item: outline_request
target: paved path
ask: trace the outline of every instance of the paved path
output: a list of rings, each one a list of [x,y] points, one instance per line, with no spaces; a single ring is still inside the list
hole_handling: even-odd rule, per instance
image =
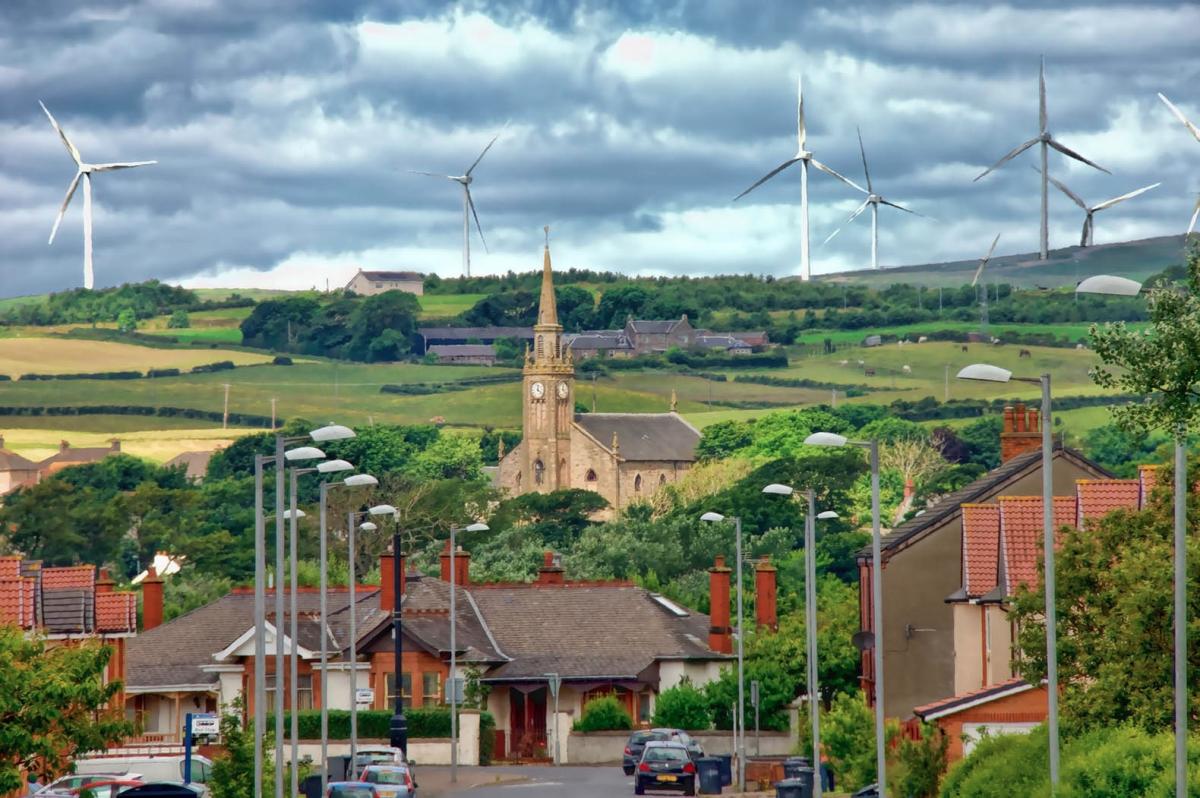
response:
[[[632,778],[624,775],[618,765],[596,767],[504,766],[480,768],[459,768],[459,784],[452,788],[448,781],[448,768],[418,768],[420,784],[420,798],[552,798],[609,798],[633,795]]]

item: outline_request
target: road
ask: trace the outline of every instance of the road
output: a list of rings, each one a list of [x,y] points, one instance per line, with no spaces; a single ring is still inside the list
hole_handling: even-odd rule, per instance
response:
[[[536,766],[460,769],[460,788],[452,789],[440,786],[421,798],[530,798],[613,798],[633,795],[632,778],[625,776],[617,765],[598,767],[542,767]],[[462,777],[472,770],[476,771],[469,781]],[[678,795],[681,793],[662,793],[662,795]],[[419,792],[425,793],[424,784]]]

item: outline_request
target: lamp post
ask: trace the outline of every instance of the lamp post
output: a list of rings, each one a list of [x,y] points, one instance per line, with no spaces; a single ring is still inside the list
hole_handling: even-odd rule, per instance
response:
[[[390,515],[396,516],[396,509],[390,505],[380,504],[361,512],[352,511],[348,512],[348,554],[350,671],[349,675],[351,704],[350,715],[350,763],[352,771],[356,767],[357,747],[357,712],[358,708],[357,685],[357,617],[356,594],[356,528],[366,532],[375,531],[378,527],[370,521],[357,524],[358,518]]]
[[[886,755],[884,688],[882,589],[882,566],[879,447],[877,440],[863,441],[851,441],[841,435],[825,432],[816,432],[807,437],[804,442],[808,445],[827,446],[854,446],[864,448],[868,450],[871,475],[872,548],[872,606],[874,691],[877,775],[879,795],[883,798],[887,797],[886,772]]]
[[[1187,798],[1187,738],[1188,716],[1187,675],[1187,592],[1186,523],[1187,475],[1186,428],[1174,429],[1174,609],[1174,699],[1175,721],[1175,768],[1176,798]],[[1125,278],[1107,275],[1095,275],[1084,280],[1077,286],[1076,293],[1091,293],[1121,296],[1138,296],[1143,287],[1141,283]]]
[[[805,573],[806,645],[808,698],[812,736],[813,765],[815,774],[813,796],[821,798],[822,792],[820,755],[819,684],[817,633],[817,609],[815,555],[815,530],[817,518],[837,518],[837,513],[827,511],[818,516],[815,510],[815,495],[811,488],[806,490],[807,508],[805,515]],[[773,482],[762,489],[764,494],[790,496],[794,495],[794,488]]]
[[[743,583],[742,530],[740,517],[732,517],[736,534],[736,561],[737,599],[737,638],[738,696],[737,709],[734,721],[735,745],[738,763],[738,786],[745,787],[744,702],[744,640],[743,617]],[[717,523],[727,520],[724,515],[710,511],[701,515],[700,520],[704,522]],[[738,726],[742,726],[742,733],[738,733]]]
[[[481,522],[471,524],[461,529],[451,525],[450,534],[449,584],[450,588],[450,672],[451,772],[450,782],[454,783],[457,779],[457,753],[458,741],[457,708],[458,699],[457,692],[458,679],[457,675],[456,614],[456,572],[455,567],[456,545],[456,536],[458,531],[475,532],[489,531],[489,526]]]
[[[1046,373],[1037,378],[1014,377],[1011,371],[988,364],[971,364],[959,371],[956,378],[980,381],[1005,383],[1016,381],[1040,385],[1041,391],[1042,479],[1043,522],[1044,590],[1046,633],[1048,712],[1049,766],[1052,791],[1056,790],[1059,783],[1060,752],[1057,659],[1055,541],[1053,515],[1053,452],[1051,432],[1051,375]]]

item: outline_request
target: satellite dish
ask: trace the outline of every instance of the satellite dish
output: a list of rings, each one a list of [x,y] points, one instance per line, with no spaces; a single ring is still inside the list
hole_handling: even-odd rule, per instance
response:
[[[873,650],[875,643],[875,637],[873,633],[869,631],[863,630],[856,633],[852,637],[852,644],[860,651]]]

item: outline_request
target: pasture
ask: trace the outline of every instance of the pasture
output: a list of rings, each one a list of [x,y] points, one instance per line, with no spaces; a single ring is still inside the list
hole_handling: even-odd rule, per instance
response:
[[[162,463],[185,451],[214,451],[227,446],[247,430],[223,430],[219,428],[196,428],[194,419],[190,427],[166,431],[158,429],[127,429],[98,432],[86,432],[71,428],[56,427],[51,429],[40,429],[3,426],[5,447],[36,462],[58,452],[60,441],[67,440],[74,447],[107,447],[113,437],[119,438],[122,452]],[[46,419],[56,424],[64,419]],[[144,419],[128,419],[136,422]]]
[[[217,350],[158,349],[123,343],[39,337],[0,338],[0,373],[14,377],[28,373],[61,374],[135,370],[144,372],[152,368],[174,368],[185,369],[221,360],[229,360],[240,366],[268,362],[271,356],[263,354]],[[63,383],[58,383],[50,392],[60,393]],[[6,385],[0,390],[7,394],[9,389]]]

